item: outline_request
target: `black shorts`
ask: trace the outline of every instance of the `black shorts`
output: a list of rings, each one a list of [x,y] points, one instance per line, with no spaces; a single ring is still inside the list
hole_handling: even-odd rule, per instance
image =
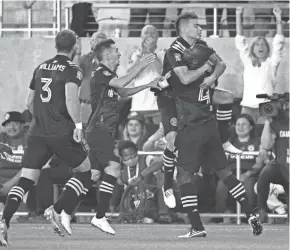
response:
[[[213,173],[220,169],[227,168],[228,163],[221,141],[216,122],[213,118],[212,120],[206,122],[202,125],[196,128],[193,128],[188,126],[178,132],[175,143],[178,151],[177,165],[185,170],[193,173],[197,173],[202,165],[205,172],[209,173]]]
[[[164,129],[165,135],[172,131],[177,131],[177,124],[178,126],[177,119],[177,112],[174,98],[164,95],[158,95],[157,98],[158,109],[159,109],[161,116],[161,121],[163,125]]]
[[[108,166],[109,161],[120,162],[120,160],[118,156],[117,150],[115,146],[116,145],[115,140],[112,134],[108,129],[106,126],[100,125],[95,125],[95,126],[90,132],[86,134],[86,138],[89,146],[90,147],[89,154],[89,158],[91,163],[91,167],[92,169],[96,169],[101,171]]]
[[[69,167],[72,168],[78,167],[87,157],[87,152],[85,151],[80,143],[75,142],[72,135],[63,135],[65,136],[53,137],[46,137],[32,136],[28,136],[24,153],[22,160],[22,168],[41,169],[50,159],[54,154]]]

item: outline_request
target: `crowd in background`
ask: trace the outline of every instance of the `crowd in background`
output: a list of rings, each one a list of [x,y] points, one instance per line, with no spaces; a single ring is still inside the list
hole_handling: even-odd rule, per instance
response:
[[[121,176],[115,189],[109,212],[131,211],[139,207],[141,201],[144,208],[140,221],[144,223],[162,223],[185,222],[186,218],[177,211],[170,211],[164,203],[161,189],[163,182],[162,156],[153,154],[138,155],[138,151],[163,151],[166,144],[155,94],[147,89],[127,99],[120,100],[122,108],[120,109],[119,128],[116,145],[116,150],[123,165]],[[273,12],[277,25],[276,33],[273,42],[273,48],[271,52],[269,42],[263,37],[259,37],[249,46],[244,35],[242,21],[243,10],[238,8],[233,10],[237,34],[235,38],[236,47],[244,66],[244,92],[241,104],[237,103],[229,130],[231,135],[230,142],[237,148],[247,152],[259,151],[261,134],[263,130],[265,119],[259,111],[259,105],[262,101],[256,98],[256,94],[265,93],[272,96],[276,85],[275,78],[277,69],[281,60],[284,43],[282,13],[279,9]],[[6,196],[13,185],[17,182],[20,175],[20,164],[23,153],[28,127],[32,117],[27,109],[23,113],[12,111],[7,112],[2,123],[3,131],[0,136],[0,166],[0,178],[1,182],[0,201],[3,205]],[[43,211],[51,205],[65,183],[72,175],[71,169],[54,156],[43,168],[34,191],[29,193],[24,201],[30,214],[18,218],[18,222],[44,222]],[[141,37],[141,46],[128,57],[128,71],[132,70],[143,53],[156,53],[158,59],[146,68],[131,84],[138,87],[161,75],[163,58],[165,51],[156,49],[159,35],[158,30],[163,28],[152,24],[144,26],[140,22],[142,26],[134,27],[142,31],[133,35]],[[201,212],[223,213],[227,212],[231,213],[235,212],[235,202],[229,198],[228,191],[222,182],[217,182],[216,177],[211,173],[203,172],[201,165],[201,173],[204,179],[201,198]],[[90,45],[92,51],[82,51],[81,40],[78,41],[78,50],[74,60],[84,70],[84,78],[80,90],[80,96],[82,120],[85,127],[90,115],[90,79],[92,71],[98,63],[94,55],[94,48],[98,42],[106,38],[106,34],[97,32],[92,35]],[[273,156],[257,160],[257,156],[244,154],[241,158],[241,179],[245,187],[250,203],[253,208],[257,206],[257,189],[256,184],[260,174],[252,171],[255,165],[263,168]],[[285,191],[281,185],[271,184],[267,204],[269,213],[288,214],[287,201]],[[78,210],[91,211],[96,205],[98,183],[95,184]],[[155,173],[150,174],[141,182],[136,181],[141,172],[153,165],[156,169]],[[229,167],[236,172],[236,155],[228,154]],[[264,53],[264,60],[260,66],[255,64],[255,53]],[[146,191],[146,203],[137,194],[142,188]],[[127,187],[134,187],[132,193],[124,198]],[[181,170],[177,166],[174,175],[174,181]],[[223,222],[223,218],[213,218],[212,222]],[[134,12],[141,14],[137,10],[131,12],[131,19],[134,19]],[[126,221],[131,222],[125,215]],[[123,199],[129,199],[128,203]],[[228,9],[228,13],[232,10]]]

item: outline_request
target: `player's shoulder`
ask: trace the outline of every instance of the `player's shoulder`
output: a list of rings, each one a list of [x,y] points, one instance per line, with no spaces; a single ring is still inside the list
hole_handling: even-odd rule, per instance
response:
[[[183,53],[186,48],[186,47],[183,43],[179,38],[178,38],[174,40],[170,46],[169,50],[168,51],[172,53]]]
[[[106,67],[100,64],[96,69],[92,71],[92,73],[91,77],[94,78],[111,78],[115,76],[116,76],[113,72],[109,71]]]
[[[78,70],[82,71],[82,69],[76,64],[70,60],[66,60],[65,62],[68,66],[70,69]]]

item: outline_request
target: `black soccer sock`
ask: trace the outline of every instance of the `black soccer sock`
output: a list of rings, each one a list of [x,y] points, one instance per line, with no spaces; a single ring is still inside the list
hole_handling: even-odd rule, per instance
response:
[[[181,201],[184,212],[186,212],[187,213],[191,223],[191,228],[195,230],[204,230],[204,227],[201,220],[198,208],[198,199],[197,195],[198,189],[197,190],[198,183],[187,183],[180,186]]]
[[[223,179],[224,184],[228,187],[229,191],[229,192],[234,199],[238,202],[239,202],[242,208],[245,212],[247,218],[249,218],[252,212],[252,208],[249,203],[246,195],[246,191],[242,183],[232,174],[231,173],[224,181]]]
[[[219,104],[216,113],[216,117],[218,124],[218,125],[221,141],[223,143],[227,142],[229,139],[229,124],[231,120],[232,116],[232,104]]]
[[[116,184],[117,178],[111,175],[106,174],[103,178],[102,182],[99,187],[99,203],[97,207],[96,219],[97,218],[99,219],[104,217],[106,212],[108,211],[110,199],[112,198],[112,196],[115,184]]]
[[[33,188],[35,182],[32,180],[22,177],[19,180],[18,184],[12,188],[8,194],[7,198],[2,217],[2,221],[4,219],[6,223],[7,227],[9,227],[10,221],[12,217],[17,210],[22,200],[24,195],[30,190]]]
[[[174,170],[175,166],[174,161],[176,157],[175,153],[166,148],[164,151],[163,156],[164,175],[164,189],[165,191],[171,188],[173,188],[173,180]]]
[[[58,199],[55,203],[54,206],[54,210],[59,214],[64,210],[67,214],[71,215],[74,210],[81,200],[81,195],[87,193],[89,189],[93,182],[92,183],[91,176],[91,170],[90,170],[86,172],[79,172],[75,173],[73,177],[65,184],[65,187],[63,191]]]

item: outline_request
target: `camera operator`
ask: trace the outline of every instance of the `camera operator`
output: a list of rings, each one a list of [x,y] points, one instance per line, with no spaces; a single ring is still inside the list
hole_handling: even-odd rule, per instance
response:
[[[268,221],[267,208],[267,199],[268,199],[270,183],[278,184],[282,185],[288,197],[289,194],[289,94],[288,98],[284,95],[286,100],[280,103],[280,107],[278,110],[278,114],[275,120],[273,120],[269,117],[266,121],[263,130],[261,140],[260,155],[266,157],[268,151],[273,149],[276,156],[275,160],[269,162],[262,170],[259,177],[257,185],[258,205],[260,208],[260,221],[264,223]],[[273,101],[274,105],[278,103],[278,101]]]

